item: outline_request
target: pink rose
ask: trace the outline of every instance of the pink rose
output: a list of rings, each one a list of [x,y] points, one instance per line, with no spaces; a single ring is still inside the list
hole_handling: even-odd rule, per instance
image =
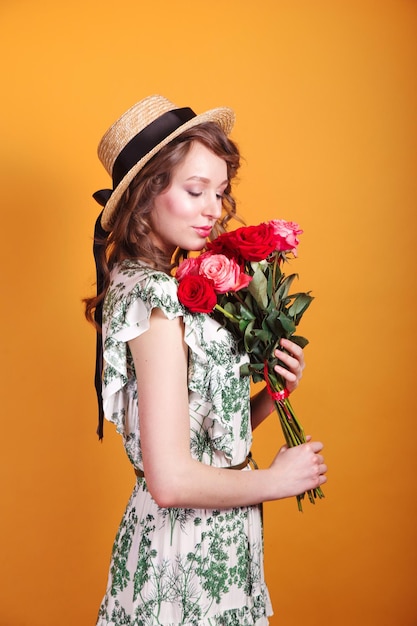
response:
[[[178,267],[176,273],[176,277],[179,282],[187,275],[198,275],[199,269],[200,259],[191,257],[192,258],[187,258],[182,261]]]
[[[181,303],[191,311],[193,312],[208,313],[212,312],[217,302],[217,296],[212,281],[206,279],[205,277],[188,274],[180,281],[178,289],[178,297]]]
[[[299,240],[297,236],[303,233],[298,224],[294,222],[288,222],[284,220],[272,220],[268,223],[272,226],[276,240],[276,251],[291,252],[296,256],[298,251],[296,249],[299,243]]]
[[[229,291],[237,291],[247,286],[252,278],[241,271],[240,267],[234,259],[231,259],[222,254],[215,254],[207,253],[201,256],[199,271],[201,275],[213,281],[215,291],[218,293],[225,293]]]

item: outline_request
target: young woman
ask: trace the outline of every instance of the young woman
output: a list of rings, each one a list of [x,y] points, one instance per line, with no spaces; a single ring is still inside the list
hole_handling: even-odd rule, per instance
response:
[[[197,116],[191,109],[180,109],[162,96],[151,96],[133,106],[106,132],[99,146],[99,157],[113,180],[113,189],[94,194],[104,208],[97,225],[98,296],[85,301],[87,318],[102,327],[103,364],[102,389],[104,416],[116,425],[137,478],[114,544],[107,590],[99,611],[98,625],[231,626],[266,625],[272,612],[264,577],[260,503],[297,495],[324,484],[327,469],[321,454],[322,444],[315,441],[290,449],[281,447],[268,469],[253,470],[248,463],[253,429],[269,415],[273,404],[265,389],[250,400],[248,377],[240,377],[240,367],[249,358],[239,350],[233,337],[208,314],[191,313],[178,302],[176,280],[172,272],[182,255],[203,249],[207,240],[220,232],[236,211],[230,185],[239,167],[239,150],[228,137],[235,117],[230,109],[218,108]],[[291,392],[297,387],[304,367],[303,351],[291,341],[281,340],[285,352],[276,351],[285,367],[276,367]],[[97,381],[101,392],[101,344],[99,340]]]

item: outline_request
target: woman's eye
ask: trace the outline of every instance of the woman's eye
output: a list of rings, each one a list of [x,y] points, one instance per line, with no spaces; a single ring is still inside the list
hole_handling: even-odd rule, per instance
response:
[[[216,194],[217,198],[217,199],[221,199],[222,200],[224,196],[224,194]]]
[[[195,192],[188,190],[188,194],[193,197],[197,197],[201,196],[201,192]]]

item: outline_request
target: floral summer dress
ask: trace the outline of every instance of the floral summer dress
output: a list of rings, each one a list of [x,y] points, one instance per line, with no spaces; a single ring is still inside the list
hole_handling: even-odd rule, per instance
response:
[[[263,572],[263,546],[260,510],[258,506],[235,508],[227,510],[160,508],[147,490],[146,478],[138,478],[115,538],[106,594],[100,607],[97,626],[265,626],[272,612]],[[250,426],[248,377],[240,377],[239,368],[248,357],[238,352],[232,336],[207,314],[190,314],[177,300],[177,280],[135,261],[125,261],[114,268],[104,306],[103,324],[104,366],[103,399],[106,418],[115,424],[122,437],[127,455],[133,467],[143,469],[135,373],[127,342],[147,330],[152,309],[159,308],[170,319],[182,316],[185,327],[185,340],[189,348],[188,383],[189,388],[190,448],[193,457],[203,463],[218,467],[240,464],[250,450],[252,436]]]

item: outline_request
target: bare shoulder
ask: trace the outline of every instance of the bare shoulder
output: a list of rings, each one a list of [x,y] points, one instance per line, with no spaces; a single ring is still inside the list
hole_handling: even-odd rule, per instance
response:
[[[178,363],[179,358],[182,363],[187,356],[187,347],[184,340],[184,326],[182,317],[177,317],[173,319],[169,319],[159,308],[153,308],[150,318],[150,323],[148,331],[135,338],[128,343],[135,363],[147,364],[148,365],[161,363],[165,365]]]

